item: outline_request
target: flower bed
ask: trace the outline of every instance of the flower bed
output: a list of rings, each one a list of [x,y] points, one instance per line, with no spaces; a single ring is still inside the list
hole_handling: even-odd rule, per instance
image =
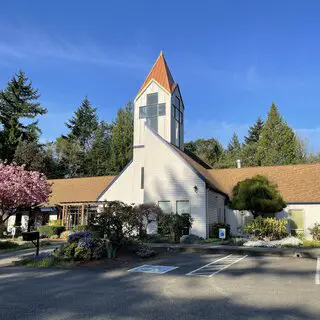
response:
[[[294,247],[298,247],[302,245],[303,245],[303,241],[295,237],[288,237],[280,240],[268,241],[259,240],[253,241],[255,240],[250,240],[244,243],[243,246],[246,247],[265,247],[269,248]]]

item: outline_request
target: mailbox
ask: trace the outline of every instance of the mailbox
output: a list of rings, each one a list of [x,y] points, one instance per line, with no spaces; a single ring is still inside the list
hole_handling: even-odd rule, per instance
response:
[[[33,232],[23,232],[22,235],[24,241],[34,241],[38,239],[39,239],[40,235],[39,232],[35,231]]]
[[[24,241],[30,241],[35,245],[36,249],[36,254],[38,257],[39,253],[39,248],[40,244],[39,240],[40,236],[40,233],[36,231],[32,231],[34,232],[23,232],[22,235]],[[35,241],[37,242],[34,242]]]

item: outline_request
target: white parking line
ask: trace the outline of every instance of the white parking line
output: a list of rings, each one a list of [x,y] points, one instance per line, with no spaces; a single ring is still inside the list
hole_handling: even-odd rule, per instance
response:
[[[239,262],[247,257],[247,255],[243,256],[235,255],[230,254],[230,255],[223,257],[203,266],[188,273],[185,275],[192,276],[190,275],[197,276],[208,277],[212,277],[222,271],[228,268],[234,264],[238,262]]]
[[[198,271],[211,265],[217,262],[225,259],[233,255],[231,254],[229,255],[224,257],[216,260],[203,266],[188,273],[185,275],[192,275]]]
[[[317,260],[316,275],[315,279],[315,283],[316,285],[320,285],[320,257],[318,257]]]
[[[217,274],[223,270],[227,269],[228,268],[234,264],[246,258],[248,256],[246,255],[242,257],[235,261],[230,264],[223,267],[219,270],[210,275],[209,277],[212,277]]]

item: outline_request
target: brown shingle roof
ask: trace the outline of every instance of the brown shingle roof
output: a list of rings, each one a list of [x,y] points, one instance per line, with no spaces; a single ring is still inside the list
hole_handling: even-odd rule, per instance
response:
[[[231,197],[233,188],[239,181],[258,175],[266,176],[269,180],[277,185],[280,192],[286,202],[291,203],[309,203],[320,202],[320,164],[308,164],[256,167],[224,169],[207,169],[199,162],[189,156],[188,154],[173,146],[186,161],[215,189]]]
[[[298,165],[287,165],[279,166],[257,167],[226,169],[210,169],[208,172],[212,180],[216,182],[219,189],[231,196],[233,187],[240,181],[254,176],[259,174],[267,177],[271,182],[276,183],[281,194],[286,202],[320,202],[320,164],[302,164]]]
[[[65,202],[80,202],[95,201],[100,194],[112,181],[116,177],[112,176],[99,176],[97,177],[71,178],[65,179],[56,179],[48,180],[48,182],[52,184],[52,192],[49,198],[49,201],[47,205],[53,206]]]
[[[151,80],[155,80],[156,81],[164,88],[169,92],[172,93],[176,87],[177,85],[174,81],[163,54],[162,51],[161,52],[144,82],[140,89],[138,93],[138,95],[145,89]]]

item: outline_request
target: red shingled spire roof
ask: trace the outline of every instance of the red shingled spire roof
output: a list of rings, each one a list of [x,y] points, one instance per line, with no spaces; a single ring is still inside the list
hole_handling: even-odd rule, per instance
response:
[[[138,95],[145,89],[150,82],[151,80],[155,80],[157,82],[165,89],[169,92],[172,93],[175,88],[177,84],[174,81],[163,54],[161,50],[160,54],[157,59],[148,75],[140,89],[138,93]]]

